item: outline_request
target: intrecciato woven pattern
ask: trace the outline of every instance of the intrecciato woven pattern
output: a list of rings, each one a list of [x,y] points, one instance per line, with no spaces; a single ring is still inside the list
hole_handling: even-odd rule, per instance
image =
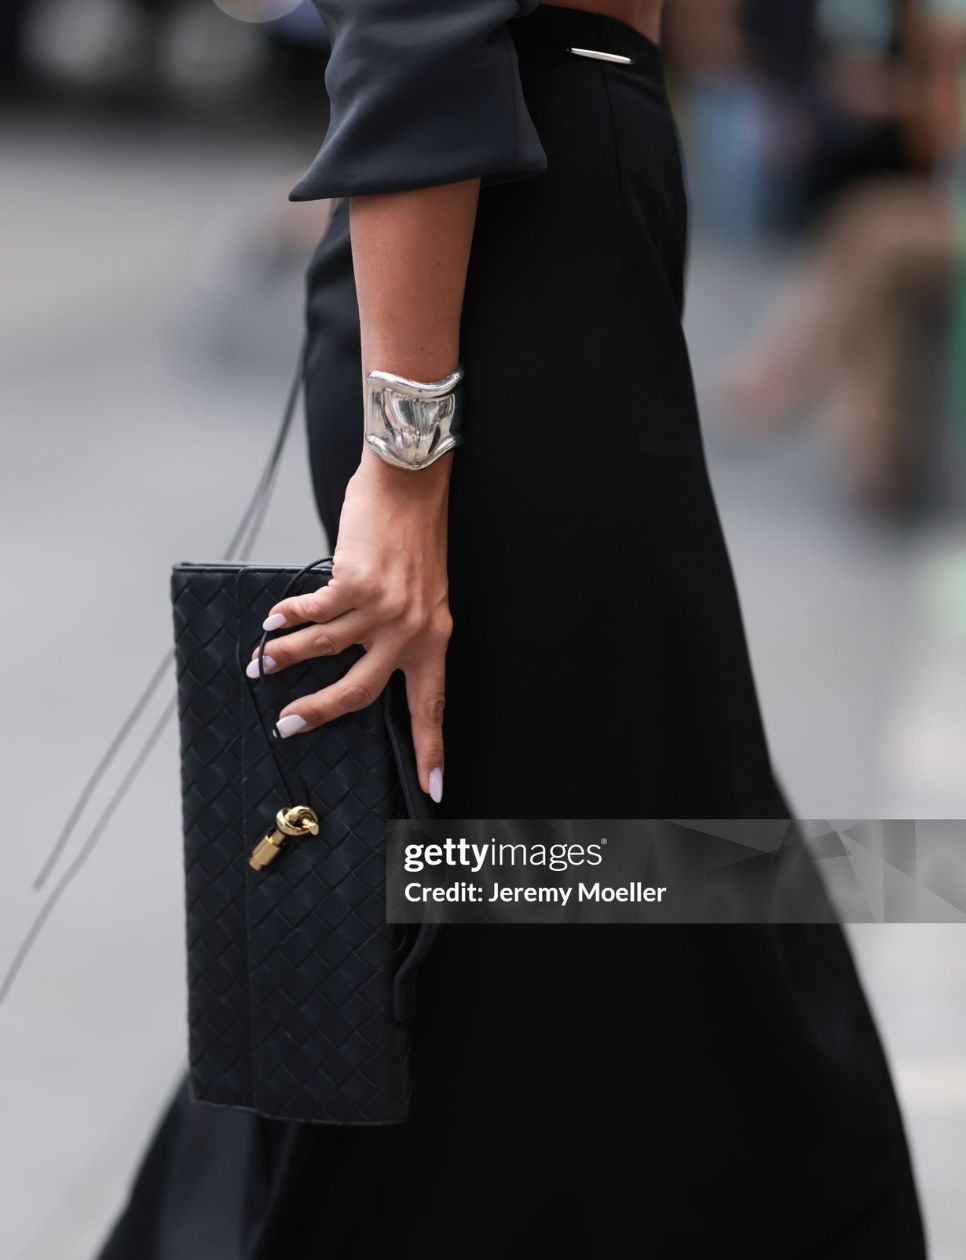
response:
[[[260,872],[247,866],[252,848],[290,799],[264,733],[285,703],[340,678],[358,652],[314,661],[254,683],[246,679],[239,664],[258,642],[261,621],[292,580],[294,570],[182,564],[172,578],[180,719],[185,852],[190,1074],[195,1099],[285,1119],[334,1123],[393,1123],[406,1119],[410,1098],[410,1040],[406,1023],[394,1017],[393,979],[406,944],[385,920],[384,822],[413,810],[412,765],[397,766],[387,725],[394,710],[388,698],[313,732],[289,739],[279,751],[291,781],[303,783],[322,824],[320,834],[288,841],[281,856]],[[328,576],[317,570],[300,581],[299,592],[316,589]]]

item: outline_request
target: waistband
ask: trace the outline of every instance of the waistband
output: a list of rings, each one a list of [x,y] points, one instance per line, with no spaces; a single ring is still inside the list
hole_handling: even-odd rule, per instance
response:
[[[626,71],[636,71],[658,82],[663,82],[663,61],[660,47],[645,35],[621,20],[599,13],[544,4],[540,4],[529,14],[511,21],[509,25],[519,55],[564,61],[576,59],[577,55],[567,50],[577,48],[629,58],[631,64],[617,63],[616,68]],[[607,65],[602,59],[598,64]]]

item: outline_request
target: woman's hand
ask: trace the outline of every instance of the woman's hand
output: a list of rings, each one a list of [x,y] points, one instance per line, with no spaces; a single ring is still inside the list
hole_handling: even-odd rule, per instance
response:
[[[442,797],[445,654],[451,631],[447,581],[446,530],[451,455],[418,472],[392,468],[367,450],[349,483],[341,515],[332,578],[319,592],[285,599],[273,607],[264,628],[303,627],[271,641],[264,659],[264,669],[272,673],[310,658],[335,654],[360,643],[366,653],[339,682],[290,703],[281,713],[276,726],[283,738],[299,734],[375,702],[396,668],[404,672],[421,788],[438,803]],[[249,665],[249,676],[258,677],[257,665]]]

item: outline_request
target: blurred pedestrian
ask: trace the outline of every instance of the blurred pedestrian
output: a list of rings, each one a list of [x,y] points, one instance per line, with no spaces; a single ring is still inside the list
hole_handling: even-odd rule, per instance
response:
[[[725,375],[725,396],[735,425],[753,433],[773,429],[807,407],[824,402],[831,432],[841,451],[849,478],[861,500],[888,511],[902,510],[921,500],[943,406],[942,348],[947,345],[953,284],[962,250],[955,208],[952,176],[962,149],[963,85],[966,21],[942,8],[908,14],[903,29],[902,56],[891,82],[888,113],[899,129],[911,174],[859,183],[831,212],[811,256],[791,280],[761,334],[733,361]]]

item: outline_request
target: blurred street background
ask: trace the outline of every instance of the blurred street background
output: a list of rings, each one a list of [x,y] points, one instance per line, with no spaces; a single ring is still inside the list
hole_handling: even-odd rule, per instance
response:
[[[966,805],[966,171],[963,148],[965,3],[908,0],[669,0],[667,63],[692,186],[692,258],[687,320],[712,473],[737,575],[775,763],[800,818],[964,817]],[[5,871],[0,888],[0,969],[12,955],[42,897],[30,885],[74,797],[169,643],[168,566],[220,556],[266,456],[298,353],[304,269],[330,208],[285,201],[323,135],[325,32],[311,8],[294,0],[6,0],[0,14],[0,486],[4,703],[0,788],[6,807]],[[0,1233],[8,1260],[89,1260],[121,1201],[146,1136],[182,1066],[184,1002],[177,741],[172,727],[48,926],[0,1013]],[[935,1260],[966,1256],[966,926],[862,926],[849,929],[904,1103]],[[293,563],[323,554],[301,436],[291,446],[256,560]]]

